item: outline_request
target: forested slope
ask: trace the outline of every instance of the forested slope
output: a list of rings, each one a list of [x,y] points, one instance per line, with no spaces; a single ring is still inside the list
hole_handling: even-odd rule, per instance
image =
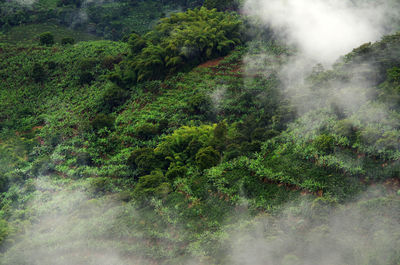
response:
[[[332,68],[326,70],[318,64],[305,81],[289,89],[281,78],[281,71],[298,51],[270,37],[249,41],[243,29],[247,24],[237,14],[201,8],[163,18],[150,32],[133,34],[124,42],[99,40],[62,45],[16,44],[0,43],[0,130],[0,218],[1,264],[320,264],[398,264],[400,257],[400,199],[400,121],[400,34],[389,35],[374,44],[365,44],[339,59]]]

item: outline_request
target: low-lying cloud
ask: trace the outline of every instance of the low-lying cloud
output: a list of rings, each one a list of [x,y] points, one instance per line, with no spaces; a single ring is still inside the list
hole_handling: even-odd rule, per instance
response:
[[[367,42],[378,40],[384,33],[390,30],[388,16],[394,13],[391,8],[388,1],[366,1],[360,0],[356,1],[342,0],[270,0],[266,1],[260,0],[246,0],[244,8],[247,13],[257,16],[281,38],[291,45],[295,45],[304,56],[325,64],[332,64],[339,56],[349,52],[353,48]]]

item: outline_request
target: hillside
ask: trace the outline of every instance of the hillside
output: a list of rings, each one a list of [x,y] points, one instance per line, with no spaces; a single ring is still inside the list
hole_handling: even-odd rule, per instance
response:
[[[149,20],[127,13],[120,22],[135,33],[121,41],[123,29],[116,38],[109,38],[107,30],[89,35],[83,25],[65,33],[57,28],[63,25],[59,21],[53,31],[61,33],[54,45],[45,45],[36,39],[20,40],[24,28],[44,25],[29,22],[6,30],[0,41],[0,264],[238,264],[334,264],[400,264],[400,33],[387,35],[377,42],[367,43],[338,58],[332,67],[315,64],[303,80],[288,85],[283,75],[302,51],[259,28],[249,33],[249,17],[241,17],[228,6],[225,12],[200,8],[170,15],[151,27]],[[178,8],[170,2],[132,1],[131,5],[149,10],[148,5],[163,3],[170,11]],[[95,7],[105,12],[130,3],[106,1]],[[43,8],[74,9],[75,3],[39,3]],[[80,32],[76,43],[60,45],[61,37],[76,36]],[[133,18],[148,26],[135,29]],[[27,10],[31,18],[41,9]],[[201,4],[190,0],[185,8]],[[157,20],[162,15],[153,13],[151,20]],[[123,12],[141,12],[134,8]]]

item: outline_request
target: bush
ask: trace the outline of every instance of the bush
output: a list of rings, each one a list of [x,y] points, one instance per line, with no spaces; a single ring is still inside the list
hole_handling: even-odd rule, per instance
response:
[[[42,33],[39,37],[39,41],[41,45],[50,46],[52,46],[54,43],[54,37],[51,32],[46,32]]]
[[[43,82],[45,79],[45,71],[42,65],[38,63],[35,63],[33,67],[31,75],[34,80],[36,83],[41,82]]]
[[[387,70],[387,80],[392,83],[394,83],[398,85],[400,84],[400,67],[394,67]]]
[[[159,167],[160,167],[160,162],[157,158],[152,148],[141,148],[132,152],[132,153],[128,159],[128,163],[131,168],[133,169],[137,169],[139,174],[147,174],[149,173],[153,170]]]
[[[96,66],[97,62],[97,60],[92,58],[88,58],[81,61],[79,65],[79,70],[82,72],[86,72],[90,71]]]
[[[106,114],[101,113],[97,115],[96,116],[91,122],[91,126],[94,132],[104,128],[112,128],[114,125],[114,121],[115,121],[114,117],[111,116]]]
[[[173,166],[172,168],[168,169],[168,170],[165,176],[168,180],[172,180],[179,177],[184,177],[186,175],[187,169],[185,167],[181,166]]]
[[[105,92],[101,100],[100,105],[100,110],[110,113],[109,112],[116,110],[114,109],[125,103],[129,96],[128,92],[116,86],[110,86]]]
[[[95,78],[94,77],[92,73],[88,72],[83,72],[79,74],[79,82],[81,85],[88,84],[90,85],[92,81],[94,81]]]
[[[81,152],[76,155],[76,161],[77,165],[82,166],[89,166],[93,165],[93,161],[89,154],[85,152]]]
[[[190,99],[187,103],[187,108],[189,113],[192,114],[203,115],[207,113],[211,108],[211,102],[210,97],[203,93],[197,93],[197,94],[190,98]]]
[[[9,182],[7,177],[0,175],[0,192],[6,192],[8,190],[8,186]]]
[[[64,45],[71,45],[75,43],[75,39],[71,37],[66,37],[61,39],[61,44]]]
[[[227,161],[228,161],[234,158],[238,157],[242,154],[240,145],[233,143],[234,144],[229,144],[226,148],[226,149],[224,153],[224,160]]]
[[[220,162],[220,155],[213,147],[209,146],[208,147],[202,148],[199,150],[195,157],[197,166],[202,170],[210,168],[216,165]]]
[[[134,190],[134,194],[137,199],[142,200],[149,196],[157,196],[164,195],[170,192],[171,188],[166,178],[160,170],[155,170],[157,171],[152,171],[151,174],[144,176],[139,178],[139,181],[136,186]]]
[[[31,172],[34,176],[43,175],[48,175],[54,172],[54,165],[51,161],[50,157],[46,156],[43,157],[39,158],[38,158],[32,163],[31,168]]]
[[[140,125],[135,128],[135,136],[142,140],[148,140],[158,134],[158,126],[151,123],[145,123]]]
[[[53,70],[57,67],[57,63],[53,61],[49,61],[48,63],[47,61],[47,67],[49,70]]]
[[[113,69],[115,64],[117,64],[122,61],[122,57],[120,56],[108,56],[104,57],[101,63],[102,67],[106,69],[111,70]]]
[[[5,241],[10,233],[10,228],[7,221],[6,221],[2,219],[0,219],[0,246],[2,242],[3,244],[3,241]]]
[[[348,137],[349,139],[353,141],[356,139],[357,133],[357,129],[353,124],[353,122],[347,119],[343,119],[343,120],[337,122],[334,129],[336,133],[342,136]]]
[[[93,178],[91,181],[91,191],[96,195],[112,191],[112,184],[109,178],[105,177],[99,177],[97,178]]]
[[[333,136],[332,135],[322,134],[314,138],[313,145],[316,149],[325,153],[329,153],[333,151],[335,144],[335,140]]]
[[[167,130],[169,125],[169,123],[168,119],[160,119],[158,123],[158,130],[159,132],[163,132]]]

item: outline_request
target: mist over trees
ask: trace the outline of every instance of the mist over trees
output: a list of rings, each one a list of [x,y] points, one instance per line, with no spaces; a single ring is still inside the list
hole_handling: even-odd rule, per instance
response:
[[[338,1],[334,2],[301,0],[239,1],[218,0],[146,1],[79,1],[40,0],[32,2],[0,1],[0,186],[0,264],[83,265],[175,264],[306,265],[398,265],[400,261],[400,37],[396,1]]]

